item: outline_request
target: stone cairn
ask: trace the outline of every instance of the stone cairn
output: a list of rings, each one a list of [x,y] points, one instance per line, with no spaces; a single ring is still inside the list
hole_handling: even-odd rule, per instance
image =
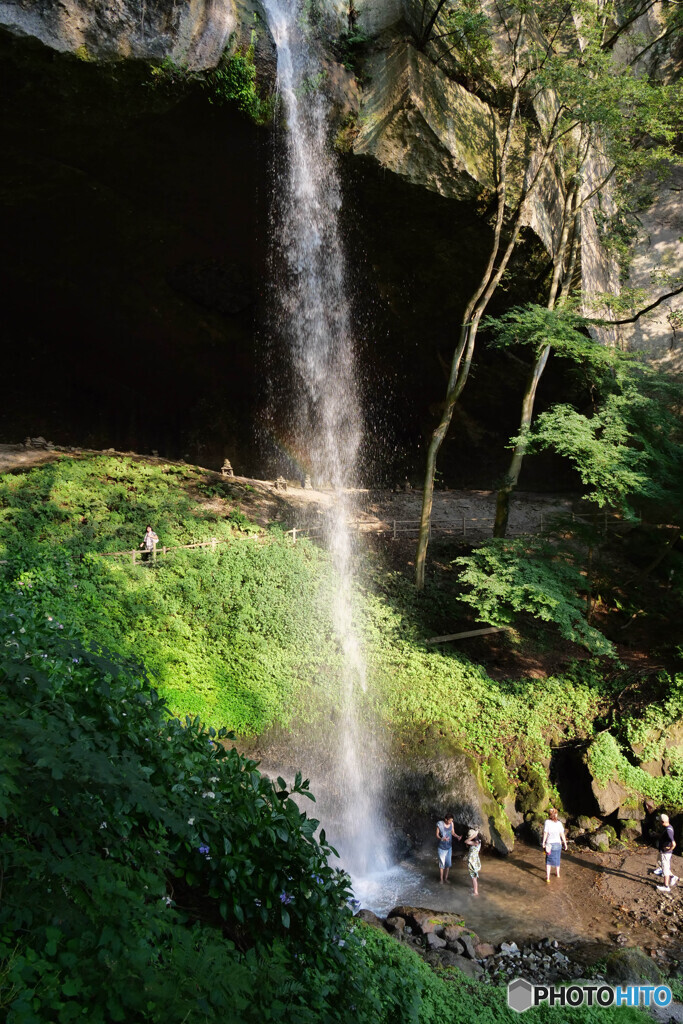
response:
[[[221,475],[224,477],[233,477],[234,475],[233,469],[229,460],[225,458],[222,465],[221,470]]]

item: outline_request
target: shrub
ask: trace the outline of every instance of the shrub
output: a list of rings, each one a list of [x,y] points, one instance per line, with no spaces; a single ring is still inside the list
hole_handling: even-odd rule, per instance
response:
[[[252,990],[260,962],[274,950],[276,969],[296,996],[297,959],[319,972],[343,970],[345,953],[338,940],[348,928],[348,878],[327,864],[332,851],[294,800],[310,795],[299,775],[290,789],[281,778],[274,785],[232,747],[224,730],[205,729],[199,720],[169,719],[165,705],[136,666],[116,663],[104,652],[96,652],[69,638],[61,623],[33,611],[17,599],[0,616],[1,661],[0,839],[3,897],[0,907],[0,977],[4,974],[3,1001],[12,1022],[76,1020],[87,1005],[89,1022],[137,1019],[214,1019],[200,1015],[232,1003],[233,1020],[252,1019],[245,1009],[250,1000],[259,1003]],[[197,993],[195,984],[178,999],[162,995],[177,988],[176,970],[188,982],[196,973],[207,982],[207,990]],[[216,984],[214,999],[204,958],[230,961],[230,972]]]

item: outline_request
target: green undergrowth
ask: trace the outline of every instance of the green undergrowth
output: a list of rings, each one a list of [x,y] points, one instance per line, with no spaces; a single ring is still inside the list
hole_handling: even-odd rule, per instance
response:
[[[666,774],[659,776],[653,776],[627,757],[625,750],[612,733],[604,732],[599,734],[591,745],[588,755],[588,766],[595,778],[604,786],[614,779],[628,787],[636,794],[649,798],[657,805],[665,805],[670,809],[683,809],[683,753],[680,748],[668,751],[668,768]]]
[[[0,478],[0,581],[5,593],[30,601],[36,612],[77,633],[86,644],[102,647],[145,667],[175,714],[196,716],[247,736],[293,720],[316,723],[337,704],[343,657],[330,620],[336,581],[327,554],[305,539],[295,546],[276,528],[257,537],[241,506],[235,485],[210,482],[192,467],[158,466],[119,457],[100,456],[80,460],[66,459]],[[418,595],[406,580],[370,560],[356,592],[356,615],[370,672],[364,706],[400,736],[419,738],[429,729],[444,730],[482,763],[496,756],[514,779],[518,765],[548,759],[552,742],[591,736],[608,711],[617,684],[606,681],[600,661],[583,661],[557,678],[498,681],[457,651],[425,646],[424,639],[456,620],[455,597],[444,590]],[[182,551],[157,560],[156,565],[132,565],[128,559],[104,558],[102,552],[135,547],[150,522],[166,546],[216,537],[225,541],[214,550]]]
[[[348,878],[329,863],[334,856],[316,822],[298,807],[309,790],[299,775],[290,789],[283,780],[270,781],[232,747],[231,738],[196,719],[173,719],[139,667],[88,649],[61,623],[46,618],[23,593],[7,595],[0,617],[0,857],[3,885],[0,907],[0,1017],[9,1024],[66,1024],[87,1018],[90,1024],[132,1021],[166,1024],[190,1022],[317,1024],[438,1024],[490,1023],[517,1020],[506,1006],[505,989],[469,981],[455,969],[434,972],[416,953],[383,932],[353,920]],[[529,1011],[531,1021],[628,1022],[642,1019],[635,1011],[568,1011],[560,1008]]]
[[[62,460],[20,475],[5,476],[0,483],[0,542],[5,560],[4,590],[30,597],[35,607],[55,620],[76,627],[86,642],[99,645],[144,664],[176,713],[196,715],[246,733],[258,732],[273,721],[288,721],[303,683],[320,675],[323,664],[332,672],[340,657],[332,638],[328,605],[332,590],[329,562],[312,544],[293,546],[278,529],[259,538],[238,505],[227,497],[216,512],[216,488],[203,485],[199,473],[185,468],[148,466],[128,459],[101,457],[84,461]],[[128,558],[104,558],[98,552],[136,548],[148,522],[167,546],[214,538],[224,541],[214,550],[177,551],[152,563],[132,565]],[[203,487],[210,492],[212,508],[203,506],[194,494]]]

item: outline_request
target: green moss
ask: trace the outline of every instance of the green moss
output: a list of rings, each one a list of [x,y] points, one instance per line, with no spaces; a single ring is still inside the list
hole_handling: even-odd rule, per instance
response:
[[[523,813],[529,812],[536,813],[541,812],[548,806],[550,795],[546,780],[546,775],[537,767],[530,765],[524,767],[520,773],[521,781],[517,791],[517,802],[520,809]]]
[[[625,757],[616,738],[609,731],[602,731],[591,744],[586,756],[587,765],[594,778],[603,786],[612,780],[617,780],[635,793],[651,799],[656,803],[666,803],[670,809],[678,809],[683,807],[683,765],[679,762],[672,764],[670,773],[661,777],[653,777],[639,766],[634,765]]]
[[[511,789],[510,783],[506,773],[504,761],[499,757],[494,755],[489,758],[487,763],[488,773],[492,790],[497,800],[502,802],[510,793]]]

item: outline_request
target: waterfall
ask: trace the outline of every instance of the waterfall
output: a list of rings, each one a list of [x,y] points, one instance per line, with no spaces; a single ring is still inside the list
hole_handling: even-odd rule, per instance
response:
[[[336,761],[330,768],[334,807],[321,800],[318,810],[324,826],[352,877],[363,876],[384,866],[386,859],[381,808],[381,760],[359,706],[366,688],[366,671],[352,616],[353,540],[348,522],[353,512],[352,487],[357,484],[357,462],[362,434],[362,419],[357,387],[344,255],[338,224],[341,196],[330,137],[328,102],[321,87],[323,70],[297,0],[264,0],[268,23],[277,48],[277,85],[286,122],[283,163],[277,181],[277,239],[273,242],[283,278],[277,290],[277,332],[288,344],[295,383],[294,443],[317,485],[331,487],[335,498],[327,526],[328,544],[336,567],[337,583],[334,601],[334,625],[343,662],[341,691],[338,695]]]

